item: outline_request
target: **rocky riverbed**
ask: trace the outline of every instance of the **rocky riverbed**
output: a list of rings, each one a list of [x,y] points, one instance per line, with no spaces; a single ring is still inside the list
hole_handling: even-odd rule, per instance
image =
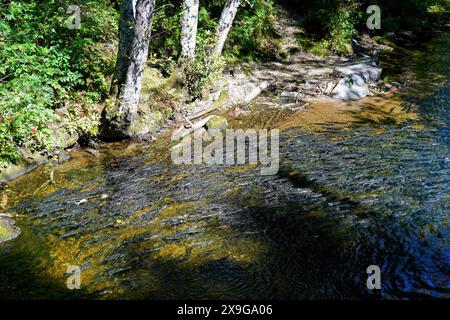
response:
[[[256,165],[209,166],[205,165],[174,165],[170,157],[170,130],[149,143],[123,143],[100,144],[98,154],[81,149],[74,150],[69,161],[55,166],[53,183],[48,183],[48,172],[42,166],[10,183],[5,213],[15,218],[22,231],[17,238],[0,244],[0,297],[18,298],[153,299],[345,299],[380,298],[389,299],[448,298],[448,172],[448,122],[449,76],[448,35],[443,35],[415,55],[408,91],[402,94],[367,97],[357,101],[312,104],[303,108],[280,108],[270,102],[279,100],[268,91],[250,105],[218,112],[234,129],[261,128],[280,130],[280,171],[274,176],[262,176]],[[379,265],[383,275],[382,291],[367,290],[367,266]],[[66,286],[68,266],[80,266],[82,274],[81,290],[69,291]]]

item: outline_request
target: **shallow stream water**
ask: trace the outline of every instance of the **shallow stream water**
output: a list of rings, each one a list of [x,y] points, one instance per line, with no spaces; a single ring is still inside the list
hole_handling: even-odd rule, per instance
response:
[[[54,167],[55,184],[46,184],[49,168],[41,167],[9,184],[7,213],[15,216],[22,233],[19,237],[0,245],[0,298],[199,299],[275,299],[450,298],[449,187],[449,139],[450,55],[448,34],[442,34],[425,47],[409,53],[405,76],[410,80],[407,93],[380,97],[371,97],[354,103],[315,104],[298,111],[262,107],[264,96],[253,106],[237,115],[227,114],[232,128],[277,128],[282,130],[280,141],[281,166],[278,175],[263,176],[256,165],[239,166],[173,165],[171,160],[167,133],[148,146],[133,143],[102,145],[99,157],[82,150],[74,151],[70,160]],[[382,290],[368,290],[366,268],[377,264],[381,269]],[[67,289],[68,265],[81,267],[81,290]],[[384,64],[385,71],[393,73],[406,63]]]

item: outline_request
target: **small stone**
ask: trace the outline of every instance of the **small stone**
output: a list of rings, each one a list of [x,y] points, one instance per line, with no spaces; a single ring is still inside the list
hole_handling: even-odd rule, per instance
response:
[[[285,91],[281,93],[279,101],[280,104],[285,104],[292,103],[297,101],[298,94],[297,92],[293,92]]]
[[[332,94],[331,93],[333,89],[335,84],[332,82],[328,82],[326,88],[324,92],[325,96],[326,95]]]

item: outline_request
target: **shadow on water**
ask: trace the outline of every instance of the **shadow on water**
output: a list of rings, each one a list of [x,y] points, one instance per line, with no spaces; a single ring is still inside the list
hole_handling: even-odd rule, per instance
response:
[[[135,144],[104,146],[98,158],[82,152],[55,168],[55,184],[46,184],[45,168],[41,168],[10,183],[10,214],[17,214],[17,225],[23,229],[19,237],[0,246],[0,297],[4,298],[197,299],[274,299],[449,298],[448,187],[449,183],[448,104],[448,81],[436,83],[435,90],[419,100],[412,99],[417,105],[405,111],[405,97],[369,98],[352,104],[316,105],[300,112],[265,110],[229,120],[233,127],[265,127],[282,129],[280,140],[281,168],[277,176],[262,176],[257,166],[176,166],[171,163],[166,140],[161,139],[146,148]],[[382,291],[369,291],[366,286],[366,267],[376,264],[382,269]],[[66,288],[67,268],[69,264],[81,266],[82,291],[70,291]]]
[[[226,182],[240,180],[240,173],[231,172],[221,185],[216,183],[221,172],[211,172],[210,168],[194,168],[204,177],[211,174],[204,184],[213,189],[208,192],[216,200],[210,205],[197,197],[204,192],[203,186],[195,186],[191,192],[179,192],[198,180],[195,174],[177,178],[178,185],[166,184],[157,179],[159,190],[150,182],[149,171],[159,177],[165,168],[141,165],[144,158],[103,164],[104,170],[94,169],[107,174],[98,185],[96,177],[78,189],[53,191],[38,203],[24,202],[15,209],[26,215],[30,221],[23,227],[22,235],[4,248],[0,260],[3,278],[6,283],[0,292],[2,296],[13,298],[54,298],[101,297],[142,298],[292,298],[337,297],[332,285],[324,293],[323,278],[332,276],[339,253],[336,247],[338,236],[324,225],[322,233],[311,221],[315,216],[302,200],[285,201],[267,206],[257,206],[259,194],[248,188],[242,193],[237,190],[224,196],[230,189]],[[66,265],[71,263],[78,264],[88,273],[83,281],[87,281],[88,291],[70,291],[64,288],[64,273]],[[172,196],[180,195],[194,201],[185,206],[169,200],[155,205],[151,198],[162,199],[158,193]],[[99,202],[99,192],[113,195],[109,202]],[[254,180],[258,170],[249,170],[244,180]],[[115,225],[119,218],[132,220],[122,228]],[[280,176],[271,182],[293,183]],[[92,199],[92,204],[77,205],[81,199]],[[214,207],[220,211],[211,217]],[[74,171],[70,170],[65,175],[74,176]],[[331,283],[340,287],[335,278]],[[92,209],[98,211],[96,215],[91,214]],[[242,181],[244,186],[252,181]],[[313,275],[309,270],[319,271]],[[135,198],[137,189],[141,193]],[[330,221],[323,219],[331,227]],[[120,204],[126,198],[126,204]]]
[[[46,252],[46,243],[40,239],[26,226],[21,225],[22,233],[20,238],[11,241],[0,248],[0,298],[6,300],[29,299],[76,299],[82,297],[86,297],[87,293],[82,290],[71,291],[67,289],[66,283],[59,283],[50,277],[42,276],[39,272],[42,262],[40,258],[43,251]],[[27,245],[32,242],[33,246]]]

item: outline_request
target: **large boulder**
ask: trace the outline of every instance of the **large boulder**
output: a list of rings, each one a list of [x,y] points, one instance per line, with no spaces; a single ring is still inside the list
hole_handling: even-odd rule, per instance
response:
[[[346,76],[346,77],[340,80],[338,84],[332,92],[331,96],[336,99],[344,101],[358,100],[366,97],[369,93],[369,85],[365,82],[364,78],[356,74]]]
[[[339,66],[335,68],[335,73],[344,76],[339,82],[330,95],[334,98],[344,101],[358,100],[365,97],[369,94],[369,83],[377,81],[381,76],[382,68],[378,67],[376,58],[365,58],[355,61],[353,61],[344,65]]]
[[[374,82],[378,80],[381,76],[382,68],[378,67],[375,62],[365,62],[343,66],[337,67],[335,69],[336,72],[345,76],[358,75],[363,78],[367,82]]]

